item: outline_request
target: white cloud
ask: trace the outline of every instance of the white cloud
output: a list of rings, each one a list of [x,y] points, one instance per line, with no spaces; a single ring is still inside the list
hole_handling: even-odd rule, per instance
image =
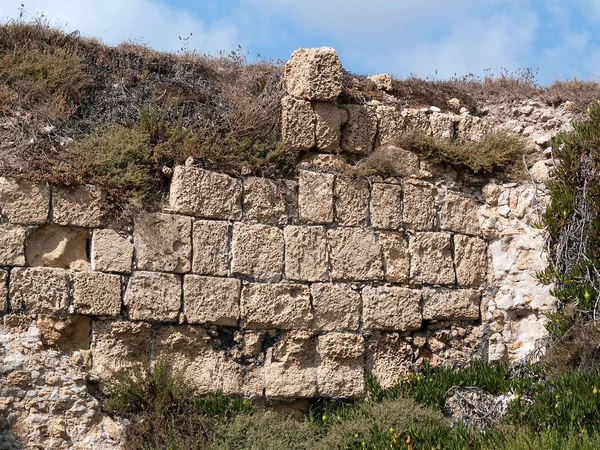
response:
[[[0,3],[0,18],[18,17],[18,6],[24,2],[29,19],[41,12],[52,22],[64,25],[67,31],[78,30],[84,35],[97,37],[111,46],[129,40],[145,44],[159,50],[176,51],[182,46],[178,36],[185,37],[192,33],[189,42],[190,49],[195,48],[202,52],[217,52],[221,50],[230,50],[236,47],[238,43],[243,43],[242,38],[235,24],[228,22],[218,22],[207,25],[184,9],[178,8],[154,0],[5,0]]]

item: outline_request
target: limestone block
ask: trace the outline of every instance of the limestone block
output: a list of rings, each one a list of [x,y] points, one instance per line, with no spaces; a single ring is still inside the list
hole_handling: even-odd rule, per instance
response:
[[[337,177],[335,181],[335,190],[334,188],[336,221],[340,224],[347,226],[356,226],[365,224],[367,219],[369,192],[369,187],[366,181],[341,177]]]
[[[77,272],[72,275],[73,279],[73,305],[75,313],[80,314],[99,316],[119,316],[121,309],[121,275],[107,274],[99,272]]]
[[[174,172],[170,189],[170,206],[174,212],[198,217],[231,220],[240,220],[242,215],[241,201],[242,193],[242,185],[241,181],[226,175],[186,166],[176,166]]]
[[[405,178],[410,177],[416,177],[420,175],[420,162],[418,156],[414,153],[392,145],[385,145],[378,148],[371,154],[367,160],[370,166],[378,170],[391,176],[397,176]]]
[[[391,91],[393,88],[393,80],[391,75],[387,73],[379,74],[368,77],[368,79],[374,83],[379,90]]]
[[[381,105],[376,108],[376,114],[378,121],[378,130],[376,140],[376,146],[383,146],[394,143],[404,131],[404,119],[401,114],[395,106]]]
[[[26,258],[28,265],[60,268],[78,270],[87,270],[89,263],[87,253],[87,244],[89,235],[88,231],[56,225],[48,225],[32,232],[27,238],[26,243]]]
[[[406,238],[402,233],[392,232],[379,232],[379,242],[382,248],[385,274],[385,278],[388,282],[397,283],[406,283],[409,279],[409,273],[410,261],[408,249],[408,242]]]
[[[297,98],[314,101],[331,101],[336,99],[342,90],[342,66],[336,51],[328,46],[318,48],[300,48],[294,51],[285,66],[284,79],[287,92]]]
[[[48,187],[42,184],[33,183],[23,180],[18,181],[0,176],[0,213],[11,223],[30,225],[45,223],[48,218],[50,199],[50,192]]]
[[[361,155],[369,155],[373,150],[377,129],[377,117],[374,110],[364,105],[343,105],[348,114],[348,120],[342,129],[341,149],[349,153]]]
[[[319,396],[331,398],[354,398],[362,396],[365,390],[364,373],[364,355],[365,345],[363,335],[351,333],[329,333],[317,338],[317,387]]]
[[[328,231],[328,241],[330,248],[330,255],[331,275],[333,280],[351,280],[356,281],[377,280],[383,278],[383,270],[381,249],[375,238],[373,233],[363,229],[355,228],[342,227],[337,229]]]
[[[0,270],[0,315],[6,313],[8,305],[7,301],[8,295],[8,287],[7,283],[8,279],[8,272],[5,270]]]
[[[243,209],[246,216],[249,220],[260,223],[274,225],[282,225],[288,222],[286,203],[286,192],[287,188],[284,182],[258,177],[248,177],[243,180]]]
[[[393,286],[381,286],[379,287],[367,286],[362,290],[363,304],[363,314],[364,328],[370,330],[393,330],[397,331],[414,330],[419,329],[421,325],[421,317],[420,308],[421,292],[417,290]]]
[[[116,231],[108,229],[96,229],[93,233],[91,248],[92,270],[127,274],[131,273],[134,245]]]
[[[427,288],[423,290],[423,320],[475,320],[479,319],[479,309],[481,298],[481,293],[473,289],[462,289],[458,290],[454,289],[438,288]]]
[[[282,97],[281,106],[282,104],[282,139],[284,143],[292,149],[306,151],[312,149],[316,144],[316,129],[317,117],[309,101],[295,99],[291,96]]]
[[[306,281],[326,281],[329,277],[327,246],[326,229],[321,226],[289,226],[284,229],[285,247],[285,269],[287,278],[291,280]]]
[[[185,273],[190,271],[191,243],[191,231],[192,225],[191,218],[182,216],[159,213],[141,213],[134,218],[134,240],[136,259],[136,265],[139,270],[162,271],[166,272]]]
[[[93,322],[93,338],[92,353],[93,367],[92,372],[104,379],[109,379],[115,372],[136,367],[140,368],[149,361],[152,342],[152,329],[149,323],[135,323],[127,321],[98,320]]]
[[[141,320],[171,322],[175,322],[179,315],[181,300],[181,281],[179,276],[171,274],[148,272],[134,272],[129,281],[124,297],[124,304],[127,308],[129,314],[129,318],[133,320]]]
[[[412,183],[404,183],[403,210],[403,222],[408,229],[415,230],[429,230],[434,228],[436,220],[435,200],[436,190],[434,186],[427,183],[422,183],[418,184]]]
[[[413,360],[413,348],[397,333],[382,333],[380,334],[373,334],[368,338],[367,347],[366,369],[374,375],[379,383],[383,388],[390,388],[394,383],[402,380],[411,372]]]
[[[341,128],[343,119],[346,114],[344,110],[340,109],[336,103],[328,102],[314,102],[312,105],[316,119],[316,145],[318,150],[328,152],[336,152],[340,150]]]
[[[474,141],[478,141],[482,140],[486,133],[489,131],[490,125],[485,121],[479,117],[468,114],[461,116],[461,120],[458,124],[457,128],[458,136],[468,140]]]
[[[67,313],[69,301],[69,272],[61,269],[35,267],[37,268],[15,268],[11,271],[9,291],[10,291],[11,307],[14,311],[21,310],[33,314],[45,314],[50,315]]]
[[[461,117],[457,115],[444,113],[438,113],[434,112],[429,118],[431,126],[432,135],[437,138],[448,139],[454,138],[455,131],[454,133],[455,124],[461,120]]]
[[[268,398],[308,398],[315,397],[317,393],[317,374],[315,356],[316,344],[314,336],[310,331],[292,331],[282,336],[273,348],[269,349],[265,365],[265,372],[266,388],[265,393]]]
[[[235,223],[233,229],[232,252],[232,273],[240,275],[250,277],[256,280],[272,282],[280,280],[283,272],[284,240],[282,231],[275,227],[264,225],[248,225],[241,223]]]
[[[193,239],[192,272],[203,275],[226,276],[229,272],[229,239],[230,227],[229,222],[224,221],[204,220],[197,220],[193,222]]]
[[[461,287],[471,287],[480,286],[485,280],[487,265],[487,243],[481,239],[460,235],[454,235],[454,249],[456,272],[458,283]]]
[[[382,183],[374,183],[372,189],[370,207],[370,214],[372,226],[376,228],[385,229],[391,229],[395,230],[401,227],[402,215],[402,187],[398,185]]]
[[[409,252],[411,256],[411,266],[410,275],[412,282],[417,283],[446,285],[455,283],[455,277],[451,252],[451,243],[450,234],[446,233],[422,232],[424,233],[417,233],[409,239]]]
[[[243,327],[253,329],[298,329],[308,327],[312,319],[310,308],[310,292],[307,286],[296,284],[248,284],[243,288],[241,300],[241,315]]]
[[[187,322],[194,324],[203,324],[207,323],[215,325],[228,326],[236,326],[239,316],[239,304],[241,289],[241,284],[240,280],[229,278],[205,277],[189,275],[185,275],[183,284],[184,300],[183,311]]]
[[[0,265],[7,266],[22,266],[26,264],[25,251],[26,229],[20,226],[10,225],[0,225]]]
[[[307,223],[331,223],[334,217],[333,212],[334,198],[333,193],[334,181],[335,177],[331,174],[300,170],[299,175],[299,196],[298,200],[299,206],[299,215],[302,222]]]
[[[101,226],[104,220],[104,212],[106,197],[106,193],[94,186],[87,185],[74,188],[54,188],[52,194],[52,219],[54,223],[61,225],[66,225],[86,227],[97,227]]]
[[[349,285],[340,283],[316,283],[311,285],[310,290],[313,302],[314,318],[314,325],[315,329],[324,331],[345,330],[357,330],[359,326],[361,295]]]
[[[480,235],[481,231],[477,215],[479,205],[474,199],[456,194],[449,191],[445,197],[441,212],[441,225],[442,229],[470,235]]]
[[[225,395],[245,398],[258,398],[263,396],[265,385],[265,376],[263,364],[241,364],[229,358],[221,357],[218,363],[219,383],[222,391]]]
[[[427,112],[417,109],[408,109],[402,111],[404,118],[406,129],[409,131],[414,131],[422,133],[431,136],[432,134],[431,126]]]

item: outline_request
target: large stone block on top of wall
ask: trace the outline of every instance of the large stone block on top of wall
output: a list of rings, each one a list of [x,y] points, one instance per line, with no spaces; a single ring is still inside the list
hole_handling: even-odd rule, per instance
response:
[[[5,224],[7,225],[0,225],[0,265],[7,266],[22,266],[26,264],[25,251],[26,229],[20,226]]]
[[[337,176],[335,182],[335,186],[334,190],[336,219],[341,225],[350,226],[355,226],[362,225],[366,222],[368,214],[369,187],[367,181],[341,177]]]
[[[485,280],[487,265],[487,245],[485,241],[481,239],[457,234],[454,237],[454,248],[456,271],[458,284],[462,287],[471,287],[480,286]]]
[[[293,96],[284,96],[281,101],[282,113],[282,140],[286,145],[295,150],[309,150],[316,146],[316,116],[311,104],[309,101],[295,99]]]
[[[190,268],[192,220],[188,217],[161,213],[144,213],[136,216],[134,220],[134,240],[137,268],[141,270],[158,271],[181,273],[189,272]]]
[[[434,186],[423,182],[418,184],[408,182],[404,184],[403,209],[403,222],[408,230],[430,230],[435,227],[436,217],[435,200],[436,190]]]
[[[367,286],[362,290],[363,306],[363,319],[365,329],[372,330],[391,330],[398,331],[415,330],[420,328],[422,320],[420,310],[421,292],[417,290],[393,286],[381,286],[379,287]]]
[[[203,276],[185,275],[183,284],[184,300],[183,311],[187,322],[194,324],[211,324],[225,326],[236,326],[239,316],[239,305],[241,289],[241,281],[233,278],[201,277]]]
[[[314,329],[328,331],[357,330],[359,326],[361,298],[359,293],[349,285],[341,283],[316,283],[311,285],[310,290],[313,302],[314,320]]]
[[[348,119],[342,130],[341,149],[349,153],[361,155],[369,155],[373,150],[377,128],[377,117],[373,109],[365,105],[343,105],[348,114]]]
[[[164,322],[174,322],[178,320],[181,303],[181,279],[178,275],[162,273],[148,272],[138,272],[133,273],[129,281],[124,297],[124,304],[127,308],[129,314],[129,318],[133,320],[142,320]]]
[[[241,318],[243,327],[253,329],[299,329],[309,327],[312,320],[310,304],[310,292],[308,286],[297,284],[248,284],[243,288],[241,300]]]
[[[409,242],[409,251],[411,258],[410,278],[413,283],[448,285],[455,284],[455,278],[454,269],[451,251],[451,237],[449,233],[423,232],[417,233],[410,237]]]
[[[193,222],[193,239],[192,272],[203,275],[226,276],[229,272],[229,264],[230,260],[229,249],[229,240],[230,226],[229,222],[224,221],[204,220],[197,220]]]
[[[317,387],[319,396],[331,398],[354,398],[362,396],[365,390],[364,371],[364,359],[365,343],[362,335],[353,333],[330,333],[317,337]]]
[[[410,258],[408,248],[408,241],[403,233],[388,231],[379,233],[379,242],[382,248],[385,274],[385,278],[388,282],[397,283],[406,283],[409,279]]]
[[[87,253],[89,234],[87,230],[76,229],[69,227],[54,225],[48,225],[31,232],[26,241],[26,255],[27,263],[32,266],[39,266],[78,270],[87,270],[89,263]]]
[[[278,181],[259,177],[248,177],[243,180],[243,209],[247,218],[252,221],[265,224],[278,225],[282,225],[287,223],[288,219],[286,203],[286,195],[287,187],[283,180]]]
[[[5,270],[0,270],[0,315],[4,314],[7,310],[8,305],[7,301],[8,297],[8,283],[7,285],[8,277],[8,272]]]
[[[318,48],[300,48],[294,51],[285,66],[284,79],[287,92],[297,98],[314,101],[331,101],[336,99],[342,90],[342,66],[336,51],[328,46]]]
[[[15,268],[11,271],[9,291],[10,291],[11,307],[14,310],[22,310],[32,314],[45,314],[50,315],[67,313],[70,296],[69,280],[70,276],[68,271],[60,269],[35,267],[36,268]]]
[[[73,302],[74,312],[77,314],[100,316],[119,316],[121,309],[121,275],[107,274],[99,272],[76,272],[72,274],[73,280]]]
[[[333,208],[334,202],[333,190],[335,177],[331,174],[301,170],[299,173],[299,215],[301,220],[305,223],[331,223],[334,218]]]
[[[232,273],[258,280],[272,282],[280,280],[283,272],[284,242],[283,232],[275,227],[264,225],[248,225],[236,222],[233,229],[232,252]]]
[[[472,198],[448,192],[445,197],[441,212],[441,229],[469,235],[481,235],[481,230],[477,215],[479,204]]]
[[[370,215],[373,228],[398,230],[402,223],[402,187],[398,185],[383,183],[374,183],[372,189],[370,207]]]
[[[478,320],[480,312],[479,310],[481,298],[481,293],[473,289],[457,289],[438,288],[434,289],[430,288],[423,289],[423,320]]]
[[[50,199],[50,191],[48,187],[42,184],[34,183],[23,180],[19,181],[2,177],[0,177],[0,209],[1,213],[8,221],[12,223],[32,225],[45,223],[48,218]]]
[[[337,229],[328,231],[328,241],[330,248],[330,254],[331,276],[333,280],[344,280],[359,281],[378,280],[383,278],[383,269],[381,249],[372,232],[358,228],[341,227]]]
[[[106,198],[106,193],[94,186],[87,185],[74,188],[54,188],[52,194],[52,219],[54,223],[61,225],[66,225],[86,227],[100,227],[104,220],[104,210]]]
[[[131,273],[133,257],[134,245],[116,231],[108,229],[98,229],[93,232],[91,247],[92,270],[101,271],[127,274]]]
[[[231,220],[239,220],[242,216],[241,200],[242,196],[242,185],[241,181],[226,175],[187,166],[176,166],[174,172],[170,189],[170,206],[174,212],[198,217]]]
[[[327,237],[325,228],[321,226],[289,226],[284,229],[285,245],[285,269],[287,278],[291,280],[306,281],[326,281],[329,277],[327,242]]]
[[[312,104],[316,119],[316,143],[318,150],[326,152],[336,152],[340,150],[341,128],[342,124],[347,118],[347,112],[343,109],[339,108],[336,103],[328,102],[316,102]]]

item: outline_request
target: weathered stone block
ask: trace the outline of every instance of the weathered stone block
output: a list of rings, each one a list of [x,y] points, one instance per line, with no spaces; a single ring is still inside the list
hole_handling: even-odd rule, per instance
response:
[[[415,230],[429,230],[434,228],[436,219],[435,200],[436,190],[434,186],[426,183],[422,183],[418,185],[413,183],[404,183],[403,210],[403,222],[408,229]]]
[[[285,245],[285,270],[288,279],[306,281],[325,281],[329,278],[326,229],[321,226],[289,226],[284,229]]]
[[[417,177],[420,173],[420,161],[416,154],[392,145],[385,145],[378,148],[371,154],[367,160],[370,166],[375,168],[392,176],[396,176],[405,178],[410,177]]]
[[[160,321],[165,322],[174,322],[178,319],[181,302],[181,280],[179,276],[171,274],[148,272],[134,272],[129,281],[124,297],[124,304],[128,310],[130,319],[136,320]]]
[[[314,101],[331,101],[336,99],[341,92],[342,86],[342,66],[336,51],[332,48],[326,47],[318,48],[301,48],[294,51],[285,66],[284,79],[287,91],[296,98]]]
[[[388,333],[373,334],[368,338],[367,347],[366,369],[374,375],[381,386],[385,388],[389,388],[395,383],[402,380],[411,372],[413,360],[413,348],[397,333]]]
[[[182,216],[158,213],[143,213],[135,217],[134,239],[137,269],[144,270],[183,273],[189,272],[190,268],[191,246],[191,218]]]
[[[192,272],[199,274],[205,275],[226,276],[229,272],[229,233],[230,227],[229,222],[221,221],[197,220],[193,222],[193,245]]]
[[[343,105],[348,114],[348,120],[342,129],[341,148],[345,151],[349,153],[361,155],[369,155],[373,150],[377,128],[377,117],[374,110],[364,105]]]
[[[356,281],[377,280],[383,278],[383,270],[381,249],[375,238],[373,233],[363,229],[342,227],[334,230],[328,230],[328,240],[330,248],[330,255],[331,275],[333,280],[352,280]]]
[[[81,314],[99,316],[119,316],[121,309],[121,275],[107,274],[99,272],[77,272],[72,275],[73,279],[73,305],[75,314]]]
[[[431,131],[433,136],[437,138],[446,139],[451,139],[455,137],[455,124],[461,121],[461,116],[451,114],[435,112],[429,118],[431,126]]]
[[[22,266],[26,264],[25,251],[26,229],[20,226],[10,225],[0,225],[0,265],[7,266]]]
[[[393,79],[391,75],[387,73],[382,73],[384,74],[380,74],[369,76],[368,79],[374,83],[377,89],[381,90],[390,91],[393,89]]]
[[[127,274],[131,273],[134,245],[116,231],[108,229],[96,229],[93,234],[91,246],[92,269],[98,271],[113,272]]]
[[[375,111],[378,121],[378,130],[376,142],[378,146],[394,143],[404,131],[404,119],[396,107],[392,106],[383,105],[377,107]]]
[[[74,188],[55,188],[52,193],[52,206],[53,222],[60,225],[66,225],[86,227],[97,227],[101,226],[104,220],[104,212],[106,197],[106,193],[94,186],[87,185]]]
[[[242,215],[241,201],[242,193],[242,184],[240,180],[221,174],[197,168],[184,166],[177,166],[174,171],[170,191],[170,206],[174,212],[198,217],[231,220],[240,220]]]
[[[481,235],[481,230],[477,216],[477,212],[479,208],[478,204],[474,199],[449,192],[446,195],[441,211],[441,225],[442,229],[470,235]]]
[[[22,310],[32,314],[45,314],[50,315],[67,313],[69,301],[69,272],[65,270],[52,268],[39,268],[14,268],[11,272],[9,288],[10,292],[11,306],[13,310]]]
[[[310,292],[307,286],[296,284],[249,284],[242,290],[241,305],[241,312],[242,324],[243,328],[260,329],[298,329],[308,327],[312,319],[310,308]]]
[[[429,120],[429,116],[427,112],[417,109],[407,109],[402,111],[402,114],[404,118],[406,129],[408,131],[418,131],[430,136],[432,135],[431,125]]]
[[[429,288],[423,289],[423,320],[477,320],[479,317],[479,307],[481,299],[481,292],[471,289],[463,289],[459,290],[440,288],[435,289]]]
[[[241,364],[229,358],[221,358],[219,361],[219,370],[221,390],[225,395],[246,398],[257,398],[263,396],[265,385],[265,372],[262,364]]]
[[[256,177],[249,177],[243,180],[244,191],[243,196],[243,206],[244,212],[247,218],[252,221],[265,224],[278,225],[286,224],[288,220],[286,204],[286,195],[287,187],[283,181],[277,181],[269,179]]]
[[[402,219],[402,187],[398,185],[379,183],[374,183],[372,189],[370,207],[370,214],[372,226],[376,228],[385,229],[391,229],[395,230],[401,227]]]
[[[32,266],[39,266],[78,270],[87,270],[88,266],[87,245],[89,235],[88,231],[55,225],[48,225],[32,232],[27,238],[26,243],[26,259],[28,264]]]
[[[235,223],[233,230],[232,255],[232,273],[250,277],[257,280],[271,282],[280,280],[283,272],[284,240],[282,231],[275,227],[263,225],[247,225],[240,223]]]
[[[383,254],[385,277],[386,280],[393,283],[408,283],[409,277],[410,259],[408,249],[408,242],[406,238],[402,233],[392,232],[379,232],[379,242],[381,246]]]
[[[354,398],[362,396],[365,390],[364,373],[364,355],[365,345],[363,335],[351,333],[329,333],[318,337],[317,344],[317,355],[318,359],[317,374],[317,381],[318,395],[322,397],[335,398]]]
[[[8,272],[4,270],[0,270],[0,315],[6,313],[8,305],[7,301],[8,295]]]
[[[359,326],[360,312],[360,294],[350,286],[346,284],[336,283],[317,283],[311,285],[310,290],[313,299],[314,321],[314,329],[327,331],[342,330],[357,330]]]
[[[316,146],[316,115],[309,101],[295,99],[293,96],[286,96],[281,100],[282,110],[282,139],[284,143],[294,150],[309,150]]]
[[[411,257],[411,267],[410,274],[412,282],[428,284],[455,284],[455,277],[451,252],[451,241],[449,233],[422,232],[424,233],[417,233],[409,239],[409,253]]]
[[[331,174],[301,170],[299,174],[299,215],[301,220],[306,223],[331,223],[333,220],[333,206],[334,202],[333,189],[335,176]]]
[[[32,183],[24,180],[18,181],[11,179],[0,177],[0,210],[3,216],[11,223],[31,225],[36,224],[42,224],[46,222],[48,218],[50,199],[50,192],[48,187],[42,184]]]
[[[314,397],[317,393],[317,374],[315,358],[316,343],[314,335],[310,332],[304,331],[293,331],[282,336],[273,348],[268,351],[265,366],[265,372],[266,388],[265,393],[268,398],[289,398],[293,399]]]
[[[316,119],[316,143],[318,150],[328,152],[336,152],[340,150],[341,129],[342,123],[347,114],[345,110],[340,109],[337,104],[329,102],[316,102],[312,104]]]
[[[469,287],[480,286],[485,280],[487,265],[487,243],[481,239],[456,234],[454,237],[454,249],[456,272],[458,284],[462,287]]]
[[[367,182],[348,178],[337,177],[335,181],[335,205],[336,219],[341,225],[350,226],[355,226],[362,225],[366,222],[368,213],[369,186]]]
[[[389,330],[402,331],[419,329],[421,325],[421,319],[420,306],[421,294],[419,290],[415,290],[393,286],[385,286],[377,287],[367,286],[362,290],[363,304],[363,319],[365,329],[372,330]]]
[[[184,277],[183,291],[184,293],[184,310],[185,318],[188,323],[199,324],[203,324],[207,323],[216,325],[227,326],[236,326],[239,316],[239,305],[241,289],[241,284],[240,280],[229,278],[204,277],[188,275]]]

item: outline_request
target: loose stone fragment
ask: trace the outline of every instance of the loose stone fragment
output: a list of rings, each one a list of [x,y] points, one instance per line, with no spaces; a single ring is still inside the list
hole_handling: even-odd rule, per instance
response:
[[[329,276],[328,265],[326,232],[325,228],[320,226],[289,226],[284,229],[285,245],[285,269],[287,277],[291,280],[310,281],[323,281],[327,280]]]
[[[383,278],[383,270],[381,249],[379,245],[376,241],[373,233],[359,228],[352,228],[342,227],[337,229],[328,231],[328,241],[330,248],[330,253],[331,275],[333,280],[351,280],[356,281],[377,280]]]
[[[7,225],[0,225],[0,265],[7,266],[22,266],[26,264],[25,251],[25,245],[26,233],[25,228],[18,226],[5,224]]]
[[[330,174],[301,170],[299,174],[299,211],[300,219],[306,223],[331,223],[334,217],[333,213],[334,195],[333,197],[334,175]]]
[[[284,183],[269,179],[256,177],[249,177],[243,180],[244,191],[243,196],[243,206],[244,212],[247,218],[252,221],[265,224],[280,225],[286,224],[288,220],[286,208],[286,197],[285,195],[286,187]]]
[[[372,190],[370,208],[370,216],[373,227],[383,229],[391,229],[395,230],[400,228],[402,219],[402,187],[399,185],[379,183],[374,183]]]
[[[48,225],[32,232],[27,238],[26,245],[26,258],[29,265],[78,270],[87,270],[88,266],[87,246],[89,234],[88,231],[55,225]]]
[[[209,220],[196,220],[193,224],[193,247],[192,272],[199,274],[205,275],[226,276],[229,272],[229,233],[230,227],[229,222]]]
[[[318,359],[317,374],[317,386],[319,396],[331,398],[354,398],[362,396],[365,390],[364,375],[364,339],[362,335],[351,333],[329,333],[317,338],[317,355]]]
[[[446,195],[441,211],[441,223],[442,229],[470,235],[480,235],[481,231],[477,216],[477,212],[479,208],[478,204],[474,199],[449,192]]]
[[[336,51],[328,46],[318,48],[301,48],[294,51],[285,66],[284,78],[287,92],[297,98],[314,101],[331,101],[336,99],[342,90],[342,66]]]
[[[348,114],[348,120],[342,129],[341,149],[349,153],[361,155],[369,155],[373,150],[377,129],[377,117],[374,110],[364,105],[343,105]]]
[[[250,277],[256,280],[273,282],[281,280],[283,271],[284,239],[282,231],[278,228],[264,225],[247,225],[235,222],[233,230],[232,255],[232,273]]]
[[[204,218],[231,220],[239,220],[242,216],[241,200],[242,194],[242,185],[241,181],[223,174],[212,172],[197,168],[184,166],[177,166],[174,171],[170,191],[170,206],[174,212]]]
[[[423,290],[423,320],[475,320],[479,319],[479,307],[481,299],[481,295],[479,291],[471,289],[463,289],[459,290],[442,288],[434,289],[428,288]]]
[[[487,243],[481,239],[456,234],[454,237],[454,248],[456,272],[458,284],[463,287],[470,287],[479,286],[484,282],[486,273],[487,263]]]
[[[228,326],[235,326],[239,317],[239,304],[241,288],[241,283],[238,279],[228,278],[205,277],[188,275],[184,277],[184,311],[186,322],[194,324],[203,324],[207,323],[215,325]]]
[[[310,290],[312,296],[314,313],[314,325],[317,330],[331,331],[338,330],[357,330],[359,325],[360,311],[360,296],[358,292],[346,284],[338,283],[316,283],[311,285]]]
[[[336,219],[341,225],[350,226],[354,226],[363,225],[367,219],[368,210],[369,188],[368,183],[364,181],[341,177],[338,176],[335,181],[335,205]]]
[[[408,249],[408,242],[406,238],[402,233],[390,232],[381,232],[379,235],[379,242],[383,252],[385,276],[386,280],[393,283],[406,283],[409,279],[409,271],[410,261]]]
[[[133,273],[129,281],[124,297],[124,304],[127,308],[129,314],[129,318],[133,320],[143,320],[165,322],[175,322],[179,315],[181,300],[181,281],[179,276],[171,274],[138,271]]]
[[[49,315],[58,314],[66,314],[69,301],[69,272],[61,269],[35,267],[37,268],[15,268],[11,271],[10,280],[10,291],[11,307],[13,311],[24,311],[33,314],[45,314]]]
[[[308,327],[312,319],[310,308],[310,292],[308,287],[300,284],[248,284],[242,291],[241,307],[242,327],[256,329],[296,329]]]
[[[23,180],[18,181],[0,176],[0,210],[2,215],[10,222],[14,224],[24,224],[28,225],[41,224],[45,223],[48,219],[50,199],[50,191],[48,187],[42,184],[33,183]]]
[[[409,239],[409,252],[411,256],[411,280],[416,283],[448,285],[455,283],[455,277],[451,252],[451,242],[449,233],[445,233],[424,232],[422,233],[417,233]]]
[[[309,101],[299,100],[291,96],[286,96],[281,100],[282,110],[282,140],[286,145],[295,150],[306,151],[312,149],[316,144],[316,115]]]
[[[66,225],[86,227],[100,227],[104,219],[104,210],[106,198],[106,193],[95,186],[87,185],[74,188],[57,188],[53,190],[52,197],[52,206],[53,222],[60,225]]]
[[[420,291],[406,288],[391,286],[385,286],[377,287],[367,286],[362,290],[363,302],[363,317],[365,329],[372,330],[389,330],[402,331],[419,329],[421,325],[420,303],[421,295]]]
[[[404,187],[403,206],[403,221],[407,228],[413,230],[429,230],[434,228],[436,219],[435,202],[435,198],[436,190],[434,186],[425,183],[417,185],[412,183],[405,183]]]
[[[96,271],[113,272],[127,274],[131,273],[134,245],[125,238],[114,230],[106,229],[96,229],[93,234],[91,246],[92,270]]]
[[[73,274],[73,305],[75,313],[98,316],[119,316],[121,309],[121,277],[117,275],[98,272],[77,272]]]

